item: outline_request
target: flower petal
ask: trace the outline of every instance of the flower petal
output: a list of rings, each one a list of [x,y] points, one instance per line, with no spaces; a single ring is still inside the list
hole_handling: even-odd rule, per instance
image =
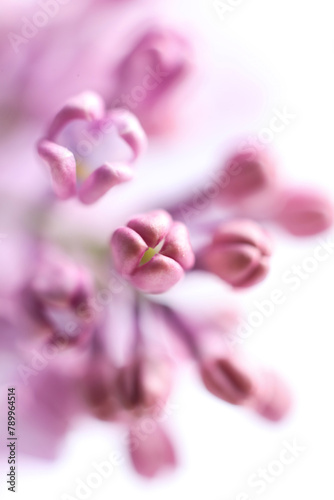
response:
[[[133,157],[131,162],[134,162],[145,150],[147,146],[147,137],[139,121],[134,114],[124,109],[119,108],[115,108],[108,113],[106,121],[116,126],[119,135],[130,147],[133,153]]]
[[[106,163],[92,172],[89,176],[81,185],[78,192],[78,196],[81,202],[87,204],[91,204],[95,202],[113,187],[124,182],[130,181],[133,177],[133,171],[131,167],[125,164],[118,163],[112,164]]]
[[[46,161],[50,168],[54,191],[59,198],[63,199],[67,199],[75,195],[76,191],[76,164],[74,156],[68,149],[47,140],[43,140],[38,143],[37,149],[39,156]]]
[[[183,276],[184,272],[181,266],[174,260],[159,254],[156,254],[150,261],[136,269],[130,278],[131,283],[137,288],[145,292],[154,294],[158,293],[162,293],[168,290],[178,282]]]
[[[167,234],[172,223],[172,218],[166,211],[162,210],[156,210],[151,212],[143,214],[139,214],[128,222],[127,226],[137,232],[144,240],[148,247],[155,248],[160,242]]]

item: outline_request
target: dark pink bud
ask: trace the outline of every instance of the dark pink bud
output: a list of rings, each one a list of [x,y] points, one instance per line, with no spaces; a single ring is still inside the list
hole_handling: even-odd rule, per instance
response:
[[[281,208],[276,217],[276,221],[286,230],[295,236],[312,236],[329,229],[333,223],[333,204],[322,194],[316,191],[304,190],[294,190],[290,189],[282,193],[280,197]]]
[[[160,425],[152,420],[152,425],[155,428],[144,434],[137,435],[135,428],[130,429],[129,438],[129,442],[130,454],[132,462],[136,471],[141,475],[148,478],[153,478],[165,470],[176,467],[177,463],[175,452],[169,437]]]
[[[41,255],[41,258],[30,283],[31,290],[38,299],[46,305],[60,307],[70,307],[80,300],[84,301],[88,299],[92,291],[92,283],[90,277],[87,272],[83,267],[78,266],[60,254],[50,251]]]
[[[223,224],[215,231],[211,243],[205,247],[201,249],[197,256],[197,267],[217,275],[222,279],[234,287],[249,287],[263,280],[269,270],[269,258],[271,254],[271,240],[265,231],[257,224],[250,220],[235,220]]]
[[[115,382],[116,370],[110,361],[103,354],[98,354],[89,360],[81,378],[82,383],[81,387],[84,399],[88,407],[89,412],[93,414],[97,418],[104,421],[110,421],[115,419],[120,408],[119,402],[117,398]]]
[[[208,391],[217,397],[229,403],[236,405],[243,405],[248,399],[252,397],[256,390],[256,385],[254,381],[254,377],[248,367],[244,365],[241,361],[234,357],[228,356],[221,356],[219,357],[210,357],[202,361],[200,367],[200,371],[204,384]]]
[[[149,213],[137,216],[129,221],[126,227],[121,227],[114,232],[111,241],[111,247],[114,263],[117,270],[121,275],[130,281],[133,286],[148,293],[161,293],[166,291],[178,282],[184,276],[184,271],[190,269],[194,263],[194,257],[190,243],[187,229],[182,223],[173,221],[169,214],[161,209]]]

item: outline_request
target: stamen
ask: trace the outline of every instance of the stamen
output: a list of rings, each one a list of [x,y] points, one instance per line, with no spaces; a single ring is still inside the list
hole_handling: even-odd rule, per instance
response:
[[[141,266],[145,264],[151,260],[155,255],[159,253],[163,246],[165,239],[164,239],[154,248],[148,248],[148,249],[144,254],[140,262],[139,266]]]

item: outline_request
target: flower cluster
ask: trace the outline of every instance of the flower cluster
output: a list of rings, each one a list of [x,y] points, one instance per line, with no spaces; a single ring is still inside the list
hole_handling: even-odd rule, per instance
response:
[[[8,99],[0,126],[10,122],[14,130],[24,131],[29,145],[22,147],[26,164],[15,146],[9,156],[11,168],[3,195],[12,215],[2,211],[13,230],[1,248],[6,278],[0,289],[1,352],[10,362],[5,376],[23,389],[19,411],[23,414],[20,449],[49,459],[56,456],[60,443],[78,419],[86,415],[127,429],[128,452],[137,473],[150,478],[177,464],[177,454],[165,422],[168,403],[178,372],[185,363],[192,363],[204,388],[219,400],[242,407],[270,421],[280,421],[291,408],[291,396],[287,384],[268,367],[262,368],[253,363],[231,343],[239,314],[223,305],[208,309],[195,306],[191,310],[170,300],[171,293],[191,276],[213,275],[229,293],[259,284],[268,274],[275,235],[283,231],[294,237],[308,237],[327,230],[333,223],[333,206],[326,196],[314,189],[302,189],[285,183],[270,152],[250,146],[241,151],[233,151],[216,172],[215,191],[211,197],[201,185],[198,196],[210,201],[200,206],[187,194],[153,207],[149,201],[144,209],[138,201],[138,211],[128,214],[128,206],[135,206],[137,179],[149,175],[144,166],[150,155],[149,145],[163,157],[167,153],[168,143],[154,141],[176,130],[181,92],[192,76],[196,56],[185,36],[168,27],[145,27],[130,44],[117,45],[132,32],[124,17],[125,8],[122,2],[86,1],[66,16],[62,9],[50,28],[23,41],[25,26],[17,39],[12,15],[3,21],[2,31],[10,29],[12,49],[26,53],[6,77]],[[114,33],[101,19],[120,19],[121,33]],[[99,37],[89,29],[99,18],[102,28]],[[25,181],[24,190],[16,192],[16,181],[22,174]],[[142,2],[125,2],[133,8]],[[22,195],[22,204],[17,208],[17,197]],[[61,49],[63,42],[68,49],[65,56]],[[26,20],[33,14],[27,7]],[[55,48],[55,38],[61,45]]]

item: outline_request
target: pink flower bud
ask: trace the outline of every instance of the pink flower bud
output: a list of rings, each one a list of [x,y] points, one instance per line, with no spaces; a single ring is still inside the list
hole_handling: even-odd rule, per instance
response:
[[[133,48],[120,63],[116,71],[116,76],[118,83],[113,98],[113,103],[127,108],[138,116],[147,133],[161,133],[169,126],[175,115],[175,99],[179,86],[188,75],[192,67],[191,60],[192,56],[190,46],[187,40],[172,30],[159,28],[147,31],[137,42]]]
[[[290,391],[288,387],[282,379],[276,374],[270,371],[262,371],[260,374],[260,381],[254,398],[250,405],[257,413],[268,420],[274,421],[278,421],[284,418],[291,408],[292,403],[292,399]]]
[[[184,276],[184,271],[190,269],[194,263],[194,255],[192,251],[186,226],[179,222],[174,222],[168,213],[162,210],[158,210],[149,213],[137,216],[129,221],[126,227],[121,227],[114,232],[111,241],[111,249],[115,267],[120,274],[131,282],[133,286],[147,293],[161,293],[166,291],[178,282]]]
[[[236,405],[241,405],[247,402],[256,392],[256,386],[252,372],[240,361],[235,357],[223,356],[213,357],[211,356],[201,362],[200,371],[204,384],[208,391],[217,397],[229,403]]]
[[[332,203],[323,195],[319,192],[313,191],[294,190],[290,189],[282,193],[280,198],[281,208],[276,217],[276,221],[286,230],[295,236],[310,236],[315,235],[330,228],[333,223],[333,216],[334,212]]]
[[[201,249],[197,256],[196,266],[199,268],[215,274],[234,287],[249,287],[261,281],[267,275],[269,268],[269,257],[271,254],[271,242],[269,237],[265,231],[257,224],[250,220],[242,219],[223,223],[214,233],[211,243],[205,247]]]
[[[115,419],[120,408],[120,405],[116,395],[115,382],[116,369],[103,353],[98,353],[89,360],[81,378],[82,383],[81,386],[84,399],[90,413],[97,418],[103,421],[111,421]]]
[[[202,360],[200,366],[200,371],[204,384],[208,391],[217,397],[231,404],[244,406],[254,411],[268,420],[274,421],[278,421],[285,417],[291,407],[292,398],[289,389],[285,383],[273,372],[256,368],[252,368],[246,360],[238,355],[225,354],[220,356],[210,356]]]
[[[169,437],[160,425],[152,420],[152,426],[155,427],[148,432],[137,435],[135,428],[130,429],[129,440],[130,456],[135,469],[141,475],[148,478],[152,478],[156,476],[164,470],[175,467],[177,463],[175,452]]]
[[[38,299],[45,305],[59,307],[71,307],[80,301],[86,301],[92,292],[92,285],[90,277],[84,268],[76,265],[72,262],[57,252],[50,251],[41,255],[40,261],[31,280],[30,285],[31,290]]]
[[[254,146],[244,151],[239,152],[231,156],[226,163],[221,172],[220,176],[222,183],[220,199],[222,203],[237,203],[247,198],[264,192],[275,186],[276,180],[276,174],[274,162],[266,153],[258,151]]]
[[[171,390],[172,374],[170,363],[166,360],[150,358],[146,356],[142,356],[138,355],[136,358],[119,369],[116,381],[116,385],[120,401],[127,410],[144,411],[149,409],[154,410],[155,407],[159,406],[167,400]]]
[[[58,252],[50,248],[44,248],[40,253],[32,275],[26,282],[20,295],[22,311],[22,321],[26,323],[26,328],[30,328],[34,335],[39,334],[49,337],[50,341],[55,341],[59,337],[66,338],[70,344],[84,339],[90,333],[90,328],[82,323],[76,313],[78,307],[87,303],[93,292],[93,283],[89,272],[82,266],[77,265]]]
[[[54,190],[56,195],[63,200],[77,195],[81,202],[85,204],[90,204],[95,202],[114,186],[132,179],[133,175],[132,165],[144,150],[146,146],[146,136],[137,119],[132,113],[123,109],[116,109],[109,111],[105,111],[104,104],[101,98],[95,92],[84,92],[68,101],[55,117],[50,125],[44,138],[39,141],[37,148],[39,155],[49,166]],[[78,154],[79,144],[88,144],[88,148],[93,149],[99,145],[105,135],[110,132],[111,127],[115,129],[117,134],[131,149],[132,159],[121,161],[106,161],[91,172],[89,169],[83,180],[79,184],[78,172],[88,158],[81,158]],[[69,125],[79,120],[90,125],[88,137],[82,133],[82,138],[69,148],[59,143],[61,134],[66,134]],[[83,169],[88,170],[85,164]]]

